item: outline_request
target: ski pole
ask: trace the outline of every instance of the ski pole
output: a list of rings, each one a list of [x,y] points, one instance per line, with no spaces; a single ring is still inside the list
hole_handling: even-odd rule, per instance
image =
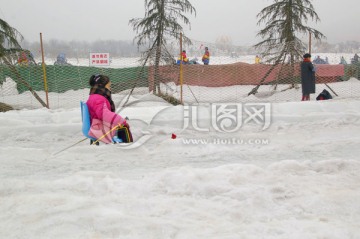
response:
[[[89,138],[85,138],[79,141],[74,144],[71,145],[53,154],[53,156],[54,156],[72,147],[88,139]]]
[[[116,129],[119,128],[121,129],[122,127],[121,125],[117,125],[104,134],[90,145],[94,145],[96,144],[107,135]],[[89,138],[85,138],[81,140],[61,150],[53,154],[53,156],[54,156],[74,146],[88,139]]]
[[[85,138],[81,140],[61,150],[53,154],[54,156],[74,146],[88,139],[89,138]],[[92,145],[97,144],[95,143],[99,142],[99,140],[103,139],[105,136],[111,132],[117,128],[115,127],[119,127],[120,126],[116,126],[109,131],[103,135],[98,139],[91,144]]]
[[[336,92],[326,83],[324,84],[337,96],[338,96]]]

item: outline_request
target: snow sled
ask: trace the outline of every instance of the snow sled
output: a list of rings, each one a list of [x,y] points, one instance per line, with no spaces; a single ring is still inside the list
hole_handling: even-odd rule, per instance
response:
[[[191,65],[195,64],[199,64],[197,61],[199,60],[196,58],[194,58],[188,61],[183,61],[182,64],[190,64]],[[179,58],[176,63],[178,65],[180,65],[181,64],[181,60]]]
[[[332,99],[332,97],[330,93],[325,89],[317,96],[316,100],[327,100]]]
[[[89,133],[91,126],[91,121],[89,112],[88,107],[86,103],[82,101],[80,101],[81,112],[82,120],[82,132],[84,136],[90,139],[90,144],[94,144],[92,143],[98,140],[97,139],[90,136]],[[129,128],[125,127],[122,127],[118,129],[116,134],[112,139],[112,143],[129,143],[133,142],[133,140],[131,132]],[[96,145],[99,145],[99,142],[97,142]]]
[[[132,143],[133,141],[132,133],[131,133],[130,129],[126,127],[121,127],[123,128],[118,129],[117,133],[117,137],[121,140],[122,143]]]

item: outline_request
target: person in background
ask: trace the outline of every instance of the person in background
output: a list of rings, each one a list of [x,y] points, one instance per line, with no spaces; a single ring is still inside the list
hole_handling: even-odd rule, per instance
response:
[[[186,52],[187,51],[183,50],[181,56],[182,56],[182,60],[185,64],[189,62],[189,59],[187,57]]]
[[[342,56],[341,55],[340,64],[346,65],[347,63],[344,57]]]
[[[18,61],[17,59],[19,65],[27,66],[29,64],[29,60],[27,56],[26,52],[23,51],[23,53],[22,51],[18,59]]]
[[[187,51],[183,50],[177,61],[177,65],[179,65],[181,62],[181,60],[183,64],[187,64],[189,63],[189,59],[187,57],[186,52]]]
[[[321,56],[317,56],[315,60],[313,60],[313,63],[316,64],[326,64],[326,61],[323,59],[319,57]]]
[[[130,127],[124,118],[119,115],[115,113],[115,106],[111,96],[111,83],[109,77],[104,75],[92,75],[90,78],[89,83],[91,87],[89,97],[86,103],[88,107],[90,116],[91,126],[88,135],[105,143],[128,143],[133,141],[132,136],[130,131]]]
[[[256,54],[255,60],[255,64],[259,64],[261,62],[261,58],[257,55]]]
[[[352,57],[351,62],[352,64],[360,62],[359,61],[359,57],[356,53],[353,58]]]
[[[205,51],[202,57],[202,61],[204,65],[209,65],[210,57],[210,55],[208,47],[205,47]]]
[[[303,57],[303,61],[301,64],[301,74],[302,94],[302,101],[309,101],[310,99],[310,95],[311,93],[315,93],[315,72],[316,70],[314,66],[311,61],[311,56],[309,53],[305,53]]]

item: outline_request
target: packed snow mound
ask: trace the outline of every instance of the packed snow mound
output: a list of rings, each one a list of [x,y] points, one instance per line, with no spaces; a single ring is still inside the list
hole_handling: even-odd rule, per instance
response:
[[[17,83],[10,78],[8,77],[7,76],[5,80],[0,86],[0,96],[7,96],[18,95],[17,84]]]

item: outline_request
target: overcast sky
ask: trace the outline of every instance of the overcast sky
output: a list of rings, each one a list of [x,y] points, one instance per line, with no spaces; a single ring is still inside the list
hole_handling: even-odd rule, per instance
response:
[[[132,28],[128,23],[130,19],[144,16],[144,0],[0,0],[0,18],[6,21],[22,33],[27,41],[39,41],[39,33],[42,32],[44,41],[52,39],[93,41],[98,40],[133,40],[135,34]],[[190,0],[197,11],[197,17],[188,15],[191,21],[191,29],[185,26],[185,34],[193,39],[206,42],[215,42],[219,36],[230,36],[234,45],[252,45],[260,40],[255,35],[261,29],[257,25],[256,15],[265,7],[271,4],[274,0]],[[321,20],[320,24],[308,23],[327,36],[327,42],[334,43],[351,40],[360,41],[360,0],[313,0],[313,5]]]

